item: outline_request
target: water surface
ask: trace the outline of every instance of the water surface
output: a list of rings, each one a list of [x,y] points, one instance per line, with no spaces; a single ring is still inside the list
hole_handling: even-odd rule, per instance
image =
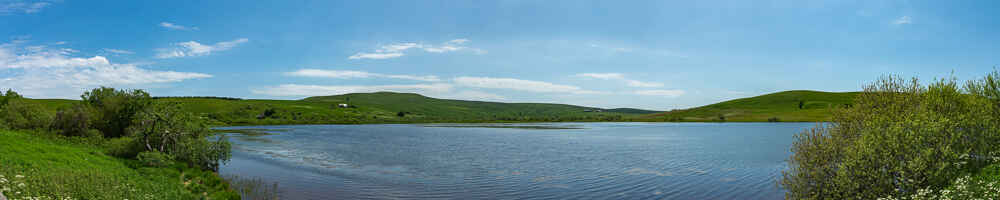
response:
[[[230,127],[225,129],[254,129],[272,134],[229,134],[234,145],[233,160],[221,168],[220,173],[262,178],[278,182],[284,199],[588,199],[782,199],[784,192],[775,186],[781,171],[787,168],[788,151],[794,134],[815,125],[810,123],[534,123],[523,124],[371,125],[313,125]]]

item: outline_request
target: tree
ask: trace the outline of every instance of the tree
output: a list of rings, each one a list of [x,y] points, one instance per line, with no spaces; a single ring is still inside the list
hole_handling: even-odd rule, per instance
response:
[[[61,134],[67,136],[91,136],[91,122],[93,119],[93,110],[86,105],[81,103],[78,103],[68,108],[62,108],[58,110],[51,124],[50,129],[58,131]]]
[[[405,117],[406,113],[402,112],[398,112],[397,115],[399,117]]]
[[[135,141],[147,151],[164,153],[179,161],[208,170],[217,170],[221,162],[227,162],[231,156],[230,144],[225,136],[216,136],[210,141],[211,132],[205,123],[192,113],[184,112],[175,104],[155,104],[137,114],[129,131]]]
[[[1000,75],[995,71],[984,79],[968,81],[963,89],[954,79],[940,79],[927,86],[922,86],[917,79],[906,80],[893,76],[885,77],[865,87],[865,91],[858,95],[853,106],[836,110],[832,123],[818,127],[796,135],[797,140],[791,149],[793,154],[789,160],[789,170],[784,171],[780,185],[787,190],[786,199],[873,199],[889,196],[909,196],[921,189],[940,190],[958,177],[981,168],[992,162],[1000,152],[1000,100],[996,80]]]
[[[133,124],[133,118],[136,114],[145,110],[148,106],[152,104],[152,99],[148,93],[142,90],[117,90],[113,88],[105,87],[100,87],[84,93],[81,97],[83,102],[95,110],[94,122],[92,124],[93,128],[100,130],[106,137],[122,137],[127,133],[126,129]]]

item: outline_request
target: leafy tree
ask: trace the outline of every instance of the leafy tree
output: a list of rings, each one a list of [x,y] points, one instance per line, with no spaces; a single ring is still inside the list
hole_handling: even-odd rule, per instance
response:
[[[865,87],[864,92],[858,96],[853,106],[836,111],[832,123],[818,127],[796,135],[797,140],[791,149],[793,154],[789,160],[790,169],[784,172],[780,185],[787,190],[786,199],[874,199],[887,196],[909,196],[922,189],[938,190],[950,184],[952,180],[990,164],[1000,151],[1000,101],[996,81],[1000,74],[993,72],[984,78],[967,82],[963,89],[954,79],[939,79],[927,86],[922,86],[916,78],[908,81],[894,76],[885,77]]]
[[[195,115],[181,110],[177,104],[155,104],[137,114],[129,130],[134,140],[147,151],[158,152],[168,155],[172,158],[204,169],[217,170],[221,162],[227,162],[231,158],[230,144],[224,136],[215,137],[212,141],[205,138],[211,137],[211,133],[207,125]]]
[[[95,120],[91,126],[101,131],[105,137],[120,137],[126,134],[126,129],[132,125],[134,116],[138,113],[146,109],[152,102],[150,95],[146,92],[142,90],[117,90],[113,88],[105,87],[101,87],[92,90],[81,95],[83,102],[95,109]]]

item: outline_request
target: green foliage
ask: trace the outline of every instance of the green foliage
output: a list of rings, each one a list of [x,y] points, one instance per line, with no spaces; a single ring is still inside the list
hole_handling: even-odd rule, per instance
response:
[[[1000,164],[994,164],[982,169],[979,173],[958,178],[950,183],[952,184],[942,190],[936,190],[928,188],[920,189],[915,193],[908,196],[890,196],[878,199],[881,200],[935,200],[942,199],[965,200],[1000,199]]]
[[[79,103],[67,108],[62,108],[58,110],[54,118],[50,127],[51,129],[56,131],[65,136],[88,136],[95,132],[99,133],[101,132],[91,129],[91,122],[93,120],[93,115],[94,111],[87,106]]]
[[[910,196],[922,189],[939,190],[965,174],[979,169],[993,162],[993,157],[1000,152],[1000,146],[995,143],[1000,140],[1000,107],[997,99],[985,94],[996,93],[996,87],[984,86],[985,80],[998,78],[996,72],[981,80],[971,81],[962,89],[954,80],[939,79],[927,86],[923,86],[915,79],[907,81],[897,77],[886,77],[866,87],[864,92],[858,95],[852,107],[838,110],[834,114],[833,122],[827,126],[821,126],[797,135],[789,162],[790,169],[784,172],[781,184],[787,191],[787,199],[872,199],[889,196]]]
[[[224,136],[219,136],[213,141],[205,140],[212,134],[207,125],[196,116],[190,113],[182,111],[177,104],[155,104],[149,108],[137,114],[129,130],[133,138],[147,151],[161,152],[172,156],[178,160],[204,169],[217,170],[220,161],[225,162],[230,158],[230,145]]]
[[[753,97],[732,100],[699,107],[645,115],[637,118],[636,121],[680,121],[703,122],[717,121],[719,115],[725,115],[726,121],[739,122],[766,122],[769,118],[778,117],[783,121],[796,122],[810,122],[831,121],[834,108],[842,107],[853,103],[857,92],[845,92],[841,93],[797,90],[780,92]]]
[[[96,119],[93,123],[94,128],[100,130],[105,136],[110,138],[125,136],[127,127],[130,127],[134,116],[145,109],[152,103],[152,99],[149,94],[142,90],[117,90],[113,88],[101,87],[84,93],[81,97],[84,103],[96,110]]]
[[[12,90],[9,90],[0,96],[0,128],[11,129],[38,129],[45,128],[51,121],[52,116],[40,106],[27,100]]]
[[[135,141],[134,137],[121,137],[119,138],[110,138],[105,140],[102,145],[104,149],[106,154],[121,158],[127,158],[125,159],[135,158],[141,152],[145,151],[145,148]]]
[[[146,152],[142,152],[137,154],[137,160],[147,167],[163,167],[167,165],[172,162],[173,158],[169,155],[160,152],[148,151]]]
[[[35,133],[0,131],[0,183],[0,189],[7,189],[2,193],[10,199],[197,199],[206,199],[206,197],[229,197],[211,199],[238,199],[236,192],[227,189],[228,185],[211,172],[173,164],[167,167],[146,167],[133,160],[124,160],[102,154],[100,149],[93,145],[79,142],[73,138],[47,134],[43,132]],[[196,187],[201,188],[198,192],[187,189]]]

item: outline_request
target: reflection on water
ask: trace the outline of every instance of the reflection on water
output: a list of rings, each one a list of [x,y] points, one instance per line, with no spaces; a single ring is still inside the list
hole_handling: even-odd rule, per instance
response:
[[[575,127],[571,129],[549,128],[501,128],[459,124],[437,125],[311,125],[250,127],[256,129],[279,130],[272,134],[231,134],[234,145],[234,159],[220,169],[223,174],[257,177],[279,182],[284,199],[516,199],[531,198],[554,199],[629,199],[640,198],[693,199],[782,199],[783,192],[774,185],[784,168],[793,134],[815,125],[811,123],[547,123],[506,125],[520,127]]]

